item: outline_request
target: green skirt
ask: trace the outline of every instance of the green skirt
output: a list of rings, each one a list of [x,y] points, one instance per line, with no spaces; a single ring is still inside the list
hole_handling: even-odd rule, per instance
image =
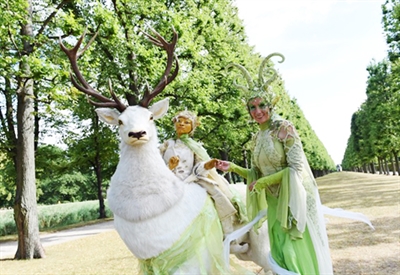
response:
[[[301,238],[292,238],[290,234],[282,228],[281,224],[277,219],[276,215],[277,211],[278,199],[270,194],[267,194],[268,211],[267,212],[271,254],[273,258],[281,267],[302,275],[308,275],[319,274],[318,263],[316,256],[314,247],[307,226]]]

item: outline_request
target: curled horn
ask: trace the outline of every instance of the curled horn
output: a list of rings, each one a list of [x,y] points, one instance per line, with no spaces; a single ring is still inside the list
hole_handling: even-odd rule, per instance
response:
[[[269,54],[262,62],[259,69],[259,79],[258,79],[260,87],[265,87],[275,80],[277,76],[277,73],[275,69],[273,68],[267,68],[264,72],[264,68],[267,63],[271,57],[272,58],[273,56],[277,56],[281,57],[281,60],[277,62],[281,63],[284,62],[285,58],[282,54],[278,53],[271,53],[273,54]],[[266,80],[264,80],[263,75],[263,73],[269,74],[272,73],[272,76]]]
[[[242,85],[237,84],[237,83],[238,82],[234,81],[233,85],[239,89],[240,89],[245,92],[248,92],[252,90],[254,86],[254,84],[250,75],[246,68],[241,65],[235,63],[231,63],[225,68],[228,69],[232,67],[235,67],[239,69],[245,78],[248,84],[248,87],[246,87]]]

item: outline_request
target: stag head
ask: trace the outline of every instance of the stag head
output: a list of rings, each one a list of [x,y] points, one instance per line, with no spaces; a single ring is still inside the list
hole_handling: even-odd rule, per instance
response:
[[[78,66],[77,62],[79,58],[90,46],[95,39],[98,33],[96,32],[85,47],[81,51],[80,48],[86,34],[86,29],[74,47],[69,49],[65,46],[60,38],[59,42],[61,48],[65,53],[69,59],[72,71],[70,76],[73,84],[77,89],[91,97],[97,99],[98,101],[89,100],[90,103],[98,107],[116,108],[120,113],[124,112],[127,107],[117,97],[113,91],[111,85],[111,81],[109,81],[110,91],[112,99],[105,97],[93,88],[84,78]],[[174,52],[178,37],[176,32],[173,28],[173,38],[171,42],[168,42],[158,33],[155,30],[151,29],[155,36],[154,37],[147,33],[143,32],[148,38],[150,42],[166,51],[167,55],[167,64],[164,72],[156,87],[151,91],[147,89],[139,102],[139,106],[146,108],[148,108],[150,103],[153,98],[163,91],[166,86],[174,80],[178,73],[179,69],[179,62]],[[175,64],[174,70],[172,72],[173,63]]]

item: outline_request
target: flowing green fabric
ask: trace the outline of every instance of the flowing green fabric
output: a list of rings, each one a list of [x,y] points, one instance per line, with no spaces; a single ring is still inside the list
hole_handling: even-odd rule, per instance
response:
[[[202,161],[206,161],[211,159],[210,158],[207,152],[202,145],[191,138],[190,138],[188,134],[184,134],[180,136],[180,140],[188,147],[190,148],[192,152],[193,152],[198,156],[199,156]]]
[[[261,210],[264,210],[268,208],[267,198],[265,189],[263,189],[258,192],[251,192],[248,188],[246,194],[246,199],[247,213],[249,220],[253,220]],[[254,181],[258,179],[258,172],[254,169],[249,169],[248,173],[247,174],[247,184],[251,184]],[[259,220],[254,226],[254,231],[258,233],[258,230],[262,225],[264,221],[268,218],[268,215]]]
[[[247,216],[249,221],[253,220],[258,214],[261,209],[267,209],[267,203],[266,199],[265,192],[249,192],[247,189],[246,196],[246,208]],[[251,169],[247,169],[239,166],[231,162],[230,163],[229,172],[234,172],[243,177],[247,179],[248,185],[259,178],[257,170],[253,168]],[[261,227],[263,223],[267,218],[267,215],[258,221],[254,226],[255,233],[257,229]]]
[[[140,258],[139,263],[140,269],[143,275],[167,275],[179,271],[182,265],[189,260],[194,259],[201,266],[201,270],[199,274],[203,275],[210,274],[225,274],[229,273],[226,269],[223,257],[223,235],[222,230],[217,213],[210,198],[207,197],[206,202],[201,212],[189,226],[178,241],[170,248],[156,257],[144,260]],[[204,256],[204,251],[211,255],[210,263],[205,261]],[[210,272],[206,270],[210,264]]]
[[[281,222],[278,217],[280,214],[278,210],[279,206],[278,198],[275,197],[270,194],[267,194],[269,205],[267,214],[269,219],[268,222],[269,238],[272,258],[278,263],[280,267],[284,268],[302,275],[322,275],[319,271],[319,264],[315,252],[312,240],[307,227],[301,235],[301,237],[294,239],[290,231],[283,227]]]
[[[276,216],[277,220],[281,223],[282,228],[289,233],[292,239],[298,239],[302,237],[302,233],[297,229],[296,225],[296,221],[293,217],[290,212],[289,204],[290,192],[289,186],[290,182],[290,174],[289,167],[287,167],[274,174],[267,176],[258,179],[253,191],[254,192],[260,193],[260,192],[264,193],[266,191],[264,189],[272,185],[280,184],[279,193],[279,198],[277,207],[276,212]]]

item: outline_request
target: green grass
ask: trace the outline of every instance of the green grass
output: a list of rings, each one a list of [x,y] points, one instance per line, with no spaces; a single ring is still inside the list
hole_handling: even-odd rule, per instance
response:
[[[400,231],[400,207],[399,203],[400,187],[400,177],[346,172],[330,174],[317,179],[320,191],[321,199],[324,204],[331,207],[339,207],[352,211],[361,212],[369,217],[375,227],[374,231],[363,223],[340,218],[329,217],[327,228],[335,275],[357,275],[387,274],[392,275],[399,274],[400,266],[400,251],[399,247]],[[115,231],[111,231],[53,246],[46,247],[46,258],[42,259],[17,261],[9,259],[0,261],[0,274],[120,274],[138,274],[136,259],[125,246]],[[257,272],[260,268],[251,263],[239,262]]]

